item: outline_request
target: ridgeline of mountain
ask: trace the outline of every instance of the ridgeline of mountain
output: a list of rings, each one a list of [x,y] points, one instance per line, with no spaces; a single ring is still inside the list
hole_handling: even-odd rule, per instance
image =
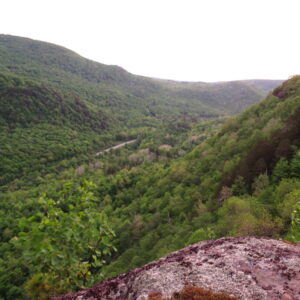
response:
[[[139,122],[141,118],[149,117],[160,118],[170,118],[178,116],[203,117],[213,117],[221,115],[235,113],[243,109],[247,106],[261,99],[278,84],[278,81],[263,80],[259,81],[239,81],[215,83],[193,83],[175,82],[164,80],[159,80],[133,75],[119,67],[105,65],[86,59],[67,49],[51,44],[13,36],[0,35],[0,66],[2,70],[21,76],[73,93],[82,100],[94,104],[98,108],[113,113],[125,124]],[[128,117],[129,121],[124,118],[125,113]]]

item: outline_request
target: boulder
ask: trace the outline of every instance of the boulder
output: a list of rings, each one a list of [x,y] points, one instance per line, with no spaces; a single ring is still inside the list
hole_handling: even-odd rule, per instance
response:
[[[149,294],[156,293],[165,298],[170,297],[176,292],[180,291],[186,286],[195,286],[216,292],[223,292],[243,300],[270,300],[281,299],[300,300],[300,246],[280,240],[276,240],[268,238],[248,237],[236,237],[234,238],[224,238],[196,243],[166,256],[158,260],[141,267],[102,282],[91,288],[75,293],[54,297],[55,300],[81,300],[86,299],[117,300],[148,300]]]

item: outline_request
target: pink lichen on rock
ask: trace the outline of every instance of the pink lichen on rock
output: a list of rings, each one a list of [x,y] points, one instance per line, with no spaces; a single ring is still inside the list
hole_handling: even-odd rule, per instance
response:
[[[285,299],[300,300],[300,246],[273,239],[252,237],[237,237],[235,238],[225,238],[197,243],[170,254],[156,261],[111,279],[102,282],[92,288],[62,296],[53,297],[57,300],[84,299],[121,300],[147,300],[149,293],[157,292],[164,297],[171,297],[173,293],[181,290],[186,285],[197,286],[217,292],[223,292],[233,295],[242,300],[266,300]]]

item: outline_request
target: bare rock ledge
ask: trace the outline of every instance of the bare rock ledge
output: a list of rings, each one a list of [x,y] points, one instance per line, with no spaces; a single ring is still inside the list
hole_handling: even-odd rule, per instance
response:
[[[93,300],[97,299],[106,300],[146,300],[150,292],[160,292],[163,297],[169,297],[175,292],[179,291],[186,285],[192,285],[218,292],[224,292],[233,295],[242,300],[273,300],[277,299],[288,300],[300,300],[300,245],[293,244],[282,241],[267,238],[247,237],[236,237],[200,242],[189,246],[151,263],[100,283],[91,288],[74,293],[54,297],[55,300],[81,300],[86,299]]]

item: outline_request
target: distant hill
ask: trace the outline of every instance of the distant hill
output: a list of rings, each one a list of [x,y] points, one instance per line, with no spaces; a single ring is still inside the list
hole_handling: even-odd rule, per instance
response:
[[[148,117],[155,118],[171,118],[175,116],[206,117],[213,117],[221,115],[235,113],[243,109],[247,106],[261,99],[271,90],[278,85],[278,81],[255,81],[251,83],[242,81],[215,83],[193,83],[175,82],[164,80],[158,80],[131,74],[119,67],[101,64],[84,58],[65,48],[51,44],[23,38],[4,35],[0,35],[0,70],[8,72],[44,83],[44,84],[70,92],[78,96],[82,101],[86,101],[114,115],[122,122],[131,123],[140,122],[142,118]],[[131,118],[130,122],[123,117],[125,113]]]
[[[90,154],[112,145],[120,140],[136,138],[143,129],[161,126],[167,122],[182,120],[194,121],[236,113],[260,99],[278,83],[274,81],[260,81],[260,86],[265,82],[269,88],[262,88],[246,82],[200,83],[178,82],[148,78],[131,74],[119,67],[101,64],[84,58],[66,48],[25,38],[0,35],[0,124],[2,132],[0,136],[1,144],[5,145],[0,151],[0,160],[3,164],[0,170],[0,185],[5,185],[17,177],[25,176],[28,172],[45,170],[44,166],[55,166],[64,160],[79,156],[85,157]]]
[[[262,90],[266,92],[268,92],[274,89],[274,88],[282,83],[282,80],[243,80],[242,82],[247,84],[255,88]]]

